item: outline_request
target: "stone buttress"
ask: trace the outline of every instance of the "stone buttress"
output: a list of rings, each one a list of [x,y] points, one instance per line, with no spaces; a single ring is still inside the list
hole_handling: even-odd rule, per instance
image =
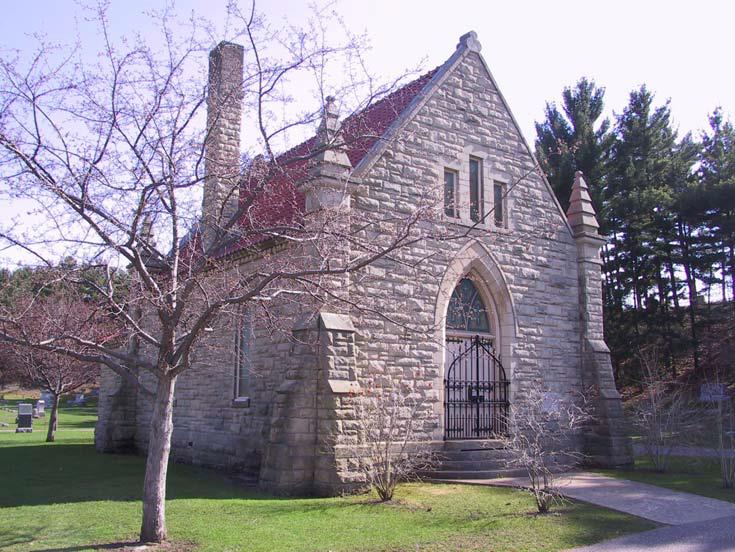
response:
[[[575,175],[567,216],[577,245],[579,281],[583,390],[587,393],[594,420],[585,428],[584,443],[587,462],[592,465],[610,467],[633,464],[632,447],[626,428],[621,399],[615,385],[609,350],[604,340],[601,265],[599,251],[604,242],[598,231],[599,227],[583,174],[578,171]]]

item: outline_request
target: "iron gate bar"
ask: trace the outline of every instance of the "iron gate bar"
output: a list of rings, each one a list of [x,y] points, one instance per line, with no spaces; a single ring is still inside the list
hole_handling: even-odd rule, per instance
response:
[[[493,351],[489,340],[476,336],[469,338],[448,338],[446,342],[459,344],[458,352],[453,352],[454,357],[446,372],[444,405],[445,409],[445,426],[444,439],[479,439],[507,433],[507,422],[509,410],[508,391],[509,384],[503,366]]]

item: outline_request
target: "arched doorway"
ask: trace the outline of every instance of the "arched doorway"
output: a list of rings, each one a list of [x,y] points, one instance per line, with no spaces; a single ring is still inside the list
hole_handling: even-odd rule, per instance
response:
[[[469,439],[490,438],[507,430],[509,382],[497,352],[498,339],[494,314],[488,308],[488,302],[484,300],[476,285],[470,277],[466,276],[459,281],[450,298],[446,318],[446,327],[444,395],[444,439]]]

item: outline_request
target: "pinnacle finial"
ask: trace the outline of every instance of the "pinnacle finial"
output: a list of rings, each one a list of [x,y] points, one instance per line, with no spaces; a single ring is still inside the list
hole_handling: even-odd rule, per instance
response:
[[[482,47],[477,37],[477,33],[474,31],[469,31],[460,37],[459,42],[457,45],[457,49],[464,48],[478,53],[481,51]]]
[[[597,234],[599,227],[587,185],[582,171],[576,171],[568,208],[567,213],[568,221],[575,235],[580,234]]]
[[[317,143],[319,147],[324,149],[315,158],[316,164],[330,163],[332,164],[351,168],[351,164],[344,150],[344,138],[341,131],[338,112],[336,106],[336,101],[335,97],[330,95],[324,98],[324,103],[322,111],[322,118],[317,135],[318,139]]]
[[[336,108],[335,104],[336,102],[336,98],[330,95],[325,98],[325,102],[324,111],[329,114],[337,115]]]
[[[329,143],[333,141],[335,134],[339,129],[339,117],[335,97],[330,95],[325,98],[322,110],[322,119],[319,131],[323,143]]]

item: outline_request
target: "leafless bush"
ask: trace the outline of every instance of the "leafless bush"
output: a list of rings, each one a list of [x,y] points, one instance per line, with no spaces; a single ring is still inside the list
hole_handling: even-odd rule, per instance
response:
[[[400,482],[417,478],[420,472],[429,469],[433,462],[433,455],[423,435],[419,434],[417,426],[421,418],[418,414],[424,405],[422,401],[411,394],[397,384],[360,395],[357,400],[356,415],[358,422],[358,430],[359,468],[367,483],[375,490],[382,501],[392,500],[396,485]]]
[[[690,411],[689,402],[682,386],[669,378],[668,372],[658,360],[657,352],[653,349],[638,353],[644,376],[643,383],[644,397],[634,410],[634,424],[642,436],[646,451],[656,471],[665,473],[668,469],[673,446],[681,443],[682,429]]]
[[[706,379],[712,393],[710,407],[706,418],[713,418],[713,423],[708,425],[710,431],[714,433],[717,455],[720,465],[721,476],[723,487],[731,489],[735,487],[735,397],[724,382],[727,381],[725,377],[727,368],[722,361],[716,361],[711,367]]]
[[[510,410],[509,434],[501,437],[502,444],[512,454],[507,463],[508,467],[523,468],[531,481],[529,489],[534,498],[539,513],[547,513],[561,498],[559,483],[559,475],[573,468],[583,459],[583,454],[577,450],[576,441],[579,431],[589,418],[582,397],[565,396],[547,391],[540,385],[532,385],[519,400],[515,401]]]
[[[720,463],[722,482],[724,487],[731,489],[735,487],[735,399],[731,396],[719,402],[718,403],[716,413],[716,428],[718,440],[718,456]]]

